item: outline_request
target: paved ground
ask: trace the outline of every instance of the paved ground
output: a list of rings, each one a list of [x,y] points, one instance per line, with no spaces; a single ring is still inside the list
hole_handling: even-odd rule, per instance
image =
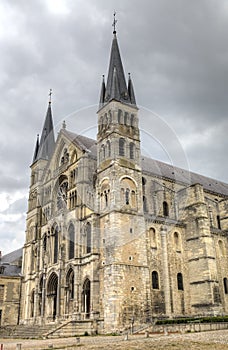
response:
[[[171,349],[176,350],[203,350],[207,349],[216,350],[228,350],[228,330],[223,330],[221,331],[214,331],[198,333],[184,334],[158,335],[152,335],[148,338],[142,335],[129,336],[127,341],[124,336],[109,336],[105,337],[101,336],[93,337],[81,337],[79,344],[75,338],[67,338],[43,340],[30,340],[0,339],[0,344],[3,344],[3,350],[14,350],[18,348],[16,344],[21,344],[21,350],[28,350],[39,349],[39,350],[50,349],[53,345],[53,349],[57,349],[61,350],[65,349],[98,350],[155,350],[167,350]]]

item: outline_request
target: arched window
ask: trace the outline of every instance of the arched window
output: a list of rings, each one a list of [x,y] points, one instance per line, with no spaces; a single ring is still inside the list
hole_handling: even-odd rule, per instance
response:
[[[143,193],[145,193],[146,181],[146,180],[143,176],[142,179],[142,187]]]
[[[134,159],[135,157],[135,147],[134,143],[131,142],[129,146],[130,155],[130,159]]]
[[[168,215],[169,217],[169,209],[168,204],[165,200],[163,203],[163,216],[167,217]]]
[[[131,121],[130,122],[132,127],[134,127],[135,119],[134,114],[131,114]]]
[[[218,229],[221,229],[221,226],[220,217],[221,216],[217,215],[217,225]]]
[[[155,247],[156,249],[157,243],[156,231],[155,230],[152,226],[149,230],[149,236],[151,244],[151,247]]]
[[[68,249],[69,249],[68,253],[69,259],[70,259],[74,258],[75,252],[75,232],[74,225],[71,223],[68,229],[69,244]]]
[[[109,117],[109,122],[111,125],[112,121],[112,113],[110,109],[108,113]]]
[[[110,157],[111,155],[111,144],[109,140],[108,140],[106,145],[107,149],[106,155],[108,156],[106,157]]]
[[[119,155],[121,156],[125,156],[125,139],[124,138],[120,138],[119,141]]]
[[[152,274],[152,288],[155,289],[159,289],[159,280],[158,273],[157,271],[153,271]]]
[[[174,240],[175,248],[176,250],[180,250],[180,240],[178,232],[174,232]]]
[[[177,284],[178,290],[184,290],[183,282],[183,278],[182,273],[178,273],[177,276]]]
[[[220,240],[218,241],[219,251],[219,252],[221,256],[224,256],[225,251],[224,253],[224,247],[223,242],[224,241]]]
[[[123,114],[122,110],[119,109],[118,112],[118,124],[123,124]]]
[[[228,282],[227,278],[225,278],[223,279],[224,289],[224,293],[227,294],[228,294]]]
[[[130,197],[130,190],[127,188],[125,192],[125,201],[126,205],[129,205]]]
[[[89,223],[87,223],[86,228],[86,251],[87,255],[89,253],[91,253],[91,224]]]
[[[47,248],[47,234],[45,233],[43,237],[43,251],[46,252]]]
[[[144,212],[147,212],[148,211],[147,204],[147,200],[145,196],[143,196],[143,208]]]
[[[58,249],[59,241],[58,243],[59,237],[58,230],[58,226],[56,226],[54,230],[54,253],[53,262],[56,263],[57,263],[58,257]]]
[[[124,125],[127,125],[128,121],[128,112],[125,112],[124,117]]]

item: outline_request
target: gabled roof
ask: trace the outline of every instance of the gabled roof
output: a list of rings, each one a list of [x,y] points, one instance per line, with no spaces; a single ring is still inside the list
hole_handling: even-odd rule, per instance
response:
[[[198,183],[202,185],[204,189],[209,191],[215,193],[221,194],[227,196],[228,194],[228,184],[187,170],[150,158],[142,156],[142,171],[144,172],[160,178],[165,178],[169,180],[183,184],[189,186]],[[97,158],[97,150],[96,141],[92,139],[85,136],[78,135],[70,131],[64,130],[64,132],[69,139],[83,150],[87,151],[93,158]]]
[[[66,130],[67,129],[62,129],[62,133],[73,143],[82,150],[87,152],[91,155],[96,158],[97,154],[96,141],[92,139],[85,136],[79,135],[70,131]]]

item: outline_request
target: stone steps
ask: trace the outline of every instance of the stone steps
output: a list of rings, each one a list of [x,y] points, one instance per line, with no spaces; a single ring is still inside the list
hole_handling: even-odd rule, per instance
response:
[[[43,326],[37,325],[17,325],[13,326],[8,326],[0,328],[0,337],[5,338],[18,338],[27,339],[42,338],[44,333],[50,332],[52,329],[56,327],[56,325],[41,325]]]
[[[47,333],[45,336],[49,338],[64,337],[69,337],[83,335],[87,334],[90,335],[93,333],[93,325],[92,327],[93,322],[91,320],[85,321],[86,320],[82,321],[69,321],[66,323],[61,325],[55,329]]]

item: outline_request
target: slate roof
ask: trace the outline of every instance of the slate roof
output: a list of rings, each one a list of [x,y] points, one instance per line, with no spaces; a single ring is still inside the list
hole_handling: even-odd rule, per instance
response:
[[[156,176],[160,178],[164,178],[183,184],[188,185],[192,185],[198,183],[202,185],[204,189],[211,192],[220,194],[228,196],[228,184],[187,170],[153,159],[143,156],[142,157],[142,172],[150,174]],[[90,138],[83,136],[64,130],[65,134],[77,145],[79,145],[81,149],[88,151],[93,158],[97,158],[96,145],[96,141]]]
[[[51,103],[49,102],[45,120],[42,131],[40,142],[38,148],[39,149],[35,148],[34,159],[33,157],[33,162],[39,159],[45,159],[49,160],[54,150],[55,144],[54,132],[52,114],[51,107]]]
[[[0,276],[19,276],[21,272],[21,265],[22,253],[23,249],[21,248],[18,249],[10,253],[3,256],[2,257],[0,262],[0,266],[4,266],[4,271]]]

